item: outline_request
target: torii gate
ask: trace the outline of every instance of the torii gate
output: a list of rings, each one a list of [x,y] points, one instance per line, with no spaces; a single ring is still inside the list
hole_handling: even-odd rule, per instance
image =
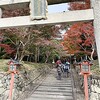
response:
[[[0,28],[14,27],[25,26],[37,25],[46,24],[52,24],[63,23],[67,22],[68,23],[72,22],[85,21],[89,21],[93,20],[94,22],[94,30],[96,42],[97,48],[97,49],[99,64],[100,67],[100,42],[99,44],[100,38],[100,32],[99,34],[100,28],[100,11],[99,13],[100,5],[100,0],[90,0],[91,2],[91,9],[83,10],[71,11],[59,13],[50,14],[46,13],[46,10],[43,10],[45,11],[41,14],[44,14],[44,19],[35,20],[31,20],[30,18],[30,14],[29,16],[22,16],[7,18],[0,18]],[[23,8],[28,7],[30,3],[31,4],[30,11],[32,13],[31,16],[34,15],[33,11],[32,11],[34,7],[33,8],[32,3],[37,2],[35,1],[39,1],[39,0],[0,0],[0,8],[3,9],[8,9],[21,8],[19,7]],[[48,4],[52,4],[63,3],[71,2],[74,0],[47,0]],[[40,0],[41,3],[41,1],[47,1],[45,0]],[[80,0],[75,0],[78,1],[82,1]],[[40,15],[39,17],[41,17]],[[45,5],[46,7],[46,4]]]

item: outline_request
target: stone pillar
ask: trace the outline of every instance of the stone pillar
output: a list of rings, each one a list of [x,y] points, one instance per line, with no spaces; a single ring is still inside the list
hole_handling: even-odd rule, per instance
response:
[[[96,43],[98,56],[99,66],[99,70],[100,68],[100,0],[91,0],[91,7],[93,8],[94,12],[94,31]]]
[[[10,0],[10,3],[13,3],[14,1],[15,0]]]
[[[0,7],[0,19],[2,16],[2,9]]]

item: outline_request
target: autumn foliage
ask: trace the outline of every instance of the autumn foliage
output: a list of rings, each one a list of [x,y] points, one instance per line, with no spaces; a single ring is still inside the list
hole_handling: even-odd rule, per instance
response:
[[[37,62],[37,59],[39,59],[39,55],[41,55],[44,51],[44,53],[43,57],[45,57],[47,62],[49,57],[51,56],[52,52],[56,51],[56,54],[58,50],[62,55],[62,45],[59,44],[58,41],[52,41],[53,38],[54,40],[56,36],[57,38],[60,29],[64,29],[65,26],[67,26],[63,24],[61,27],[56,27],[56,25],[47,25],[39,26],[25,27],[13,28],[9,28],[1,30],[0,31],[0,50],[7,53],[8,54],[12,54],[14,55],[16,59],[22,60],[24,56],[34,55],[34,56]],[[76,23],[72,25],[69,26],[70,30],[67,31],[64,38],[63,45],[64,46],[66,51],[70,53],[75,53],[83,51],[86,52],[91,52],[93,48],[95,43],[94,40],[93,29],[92,22],[79,22],[81,23]],[[29,9],[27,8],[23,9],[21,9],[7,10],[3,9],[3,18],[21,16],[25,16],[29,15]],[[84,0],[87,2],[74,2],[69,4],[70,6],[69,10],[75,10],[86,9],[90,8],[90,4],[89,0]],[[42,51],[43,49],[43,52],[42,53],[39,51]]]
[[[82,0],[84,1],[70,3],[69,4],[70,8],[69,6],[69,10],[78,10],[89,9],[90,7],[90,0]]]
[[[3,52],[8,53],[6,54],[10,54],[14,52],[14,50],[9,46],[11,45],[4,44],[0,44],[0,47],[5,49],[4,50]]]
[[[91,23],[89,23],[85,22],[87,23],[81,22],[79,23],[76,24],[76,23],[69,28],[71,29],[67,31],[64,37],[63,45],[64,45],[66,50],[70,52],[68,53],[76,53],[82,51],[86,51],[90,46],[90,49],[93,43],[94,45],[94,40],[93,27]]]
[[[70,25],[69,29],[66,33],[64,37],[64,39],[63,43],[62,43],[65,49],[66,50],[70,53],[73,54],[83,52],[86,54],[91,55],[91,59],[92,57],[92,55],[95,49],[95,43],[94,32],[93,23],[91,22],[80,22]],[[90,7],[90,0],[83,0],[86,2],[76,2],[68,4],[70,5],[70,8],[68,9],[73,10],[78,10],[89,9]]]

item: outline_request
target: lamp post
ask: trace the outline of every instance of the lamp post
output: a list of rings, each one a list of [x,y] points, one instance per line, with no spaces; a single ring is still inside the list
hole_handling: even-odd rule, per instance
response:
[[[89,100],[88,89],[88,76],[91,75],[90,68],[90,66],[93,64],[86,60],[79,64],[80,66],[80,75],[83,75],[84,77],[84,88],[85,96],[85,100]]]
[[[8,100],[12,100],[12,95],[14,83],[14,77],[16,73],[18,73],[16,69],[16,68],[18,64],[18,63],[13,60],[9,61],[8,65],[9,63],[9,71],[8,71],[11,75],[10,85],[9,98]]]

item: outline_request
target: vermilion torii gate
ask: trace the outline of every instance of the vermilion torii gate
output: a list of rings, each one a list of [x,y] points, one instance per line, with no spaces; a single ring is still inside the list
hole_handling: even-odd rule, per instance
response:
[[[89,21],[93,20],[94,22],[95,37],[96,41],[97,49],[99,64],[100,66],[100,42],[99,44],[100,38],[100,10],[99,12],[100,6],[100,0],[91,0],[91,9],[83,10],[71,11],[59,13],[52,14],[48,14],[46,10],[47,5],[47,3],[50,4],[65,3],[74,1],[72,0],[46,0],[48,1],[44,0],[0,0],[0,8],[3,9],[10,9],[23,8],[31,6],[30,7],[30,15],[28,16],[22,16],[6,18],[0,18],[0,28],[16,27],[25,26],[37,25],[46,24],[50,24],[65,23],[84,21]],[[74,0],[77,1],[83,1],[81,0]],[[2,9],[1,11],[1,16],[2,14]],[[36,12],[38,11],[39,13]]]

